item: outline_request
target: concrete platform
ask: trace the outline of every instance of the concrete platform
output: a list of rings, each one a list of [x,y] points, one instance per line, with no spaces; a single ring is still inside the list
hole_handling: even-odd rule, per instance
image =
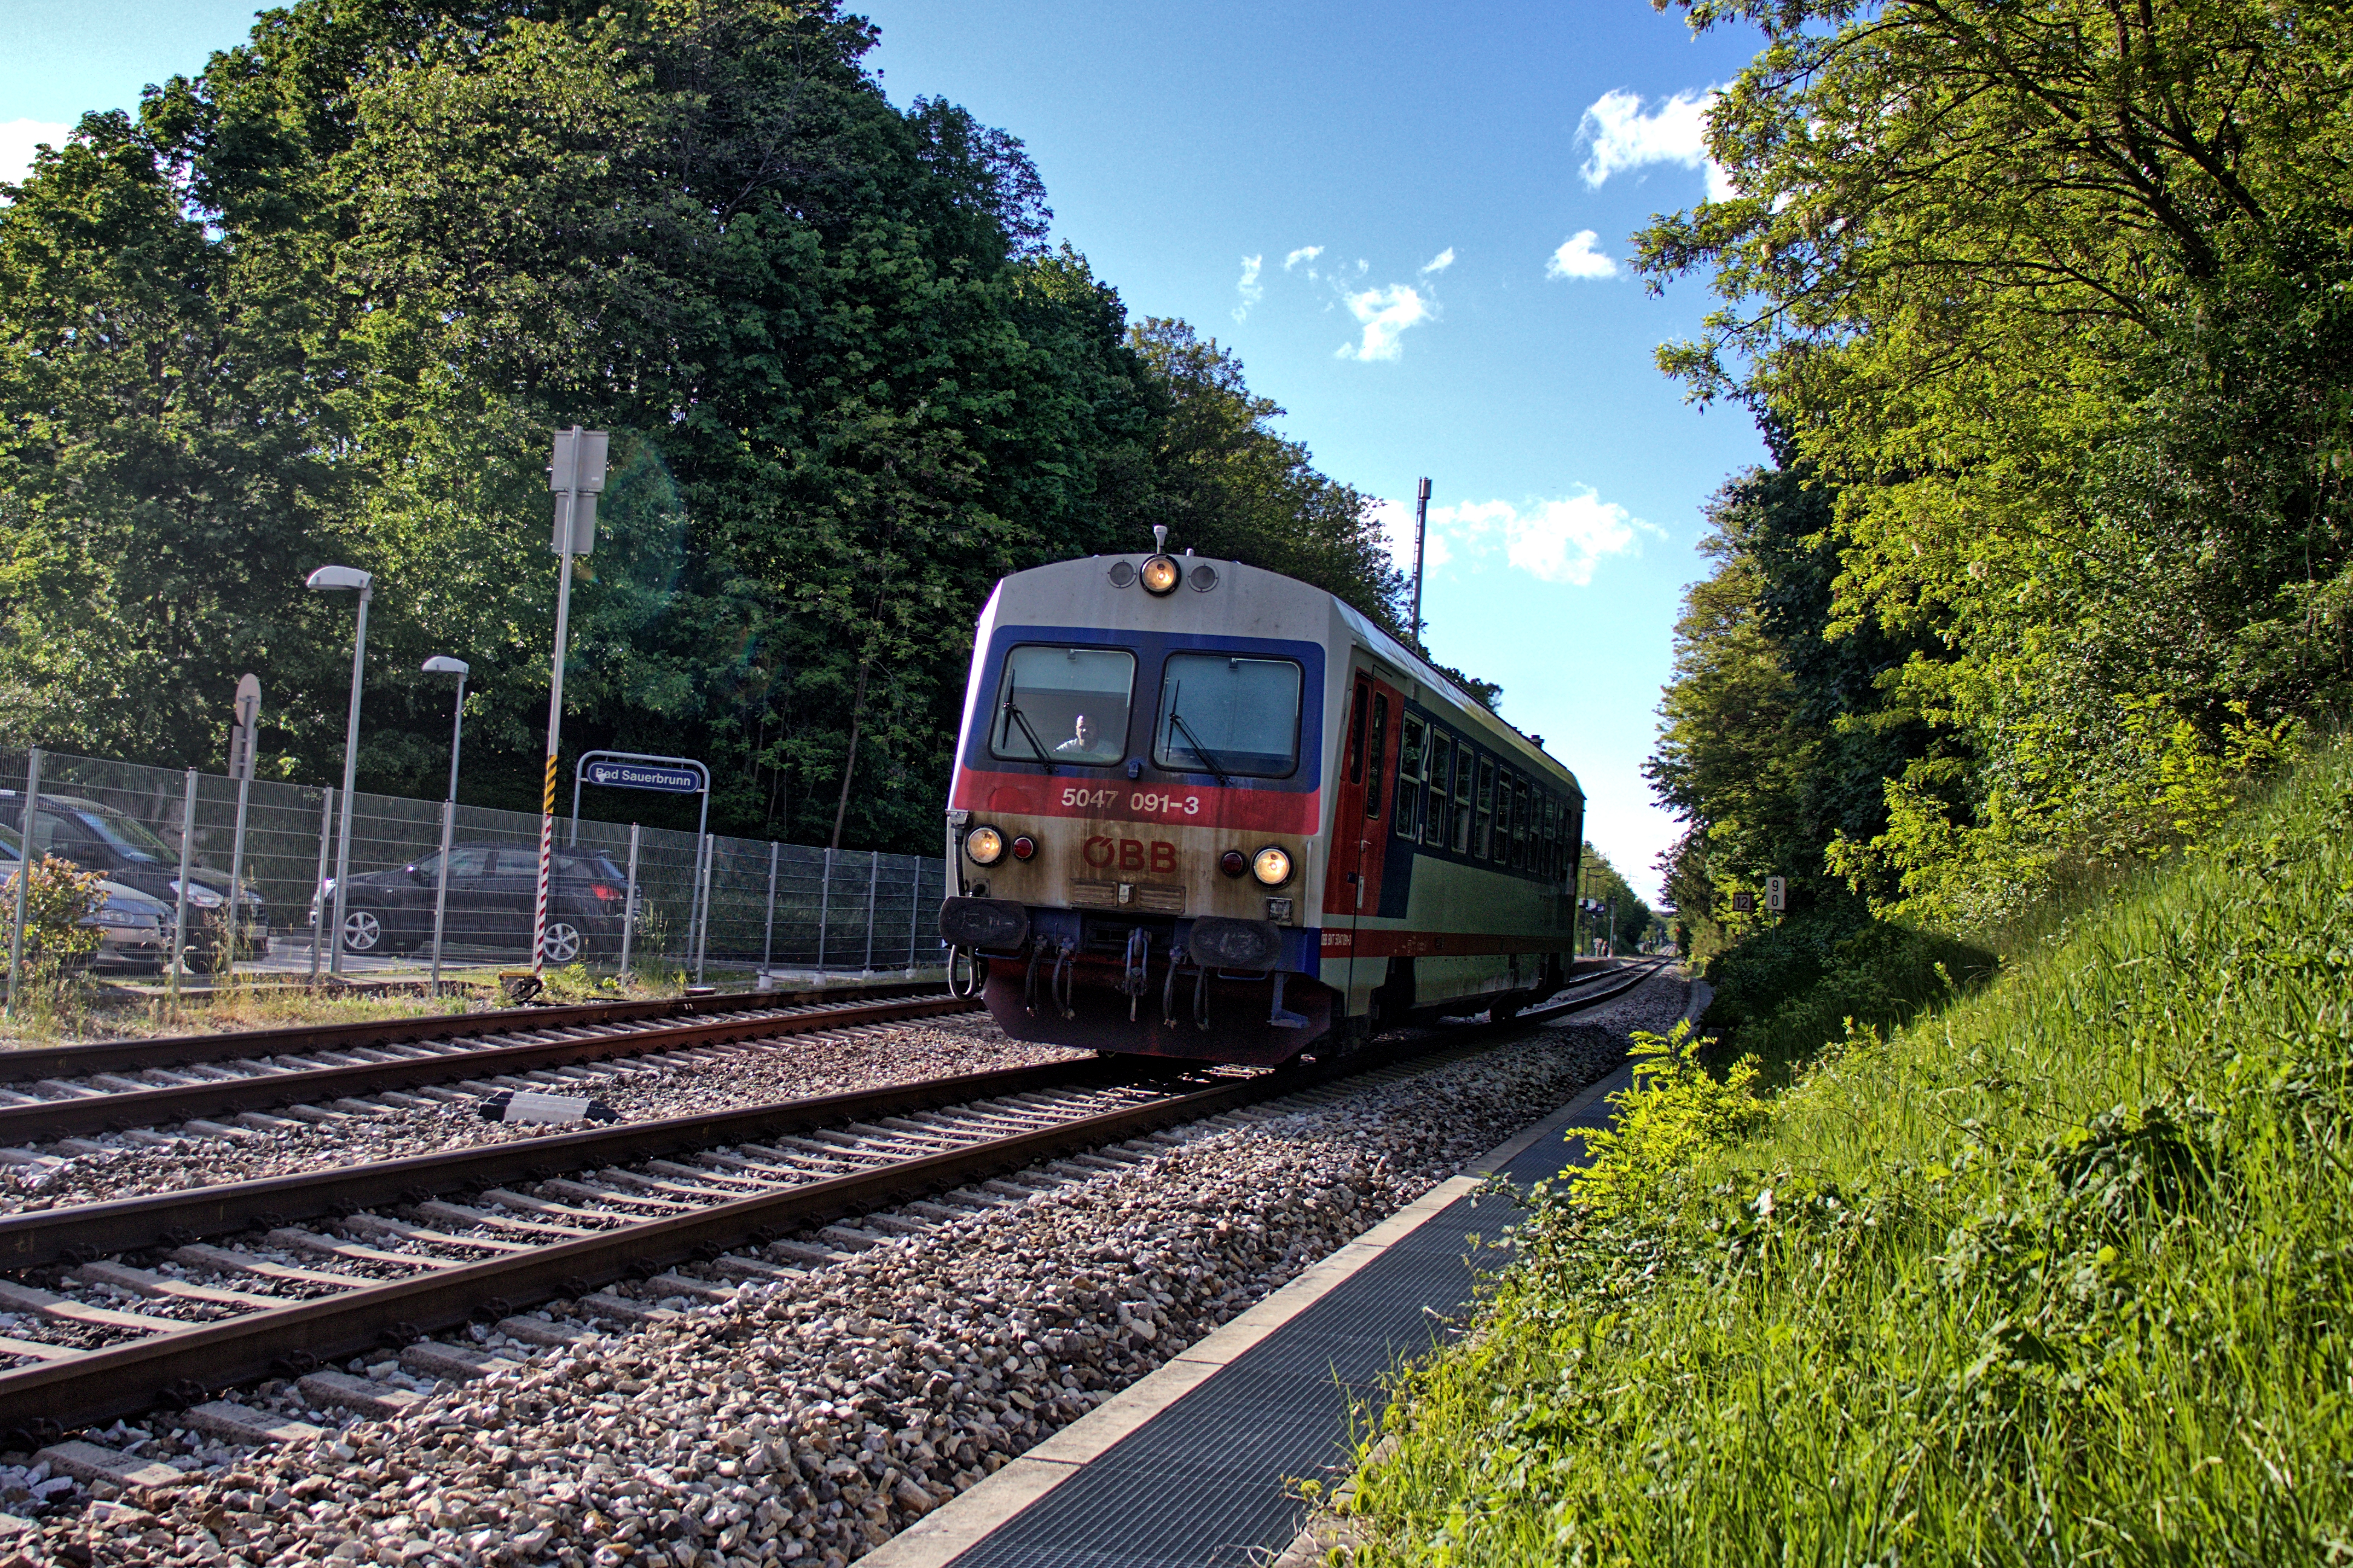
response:
[[[860,1560],[861,1568],[1240,1568],[1271,1561],[1293,1542],[1307,1512],[1291,1483],[1309,1478],[1326,1481],[1349,1458],[1351,1406],[1366,1413],[1394,1369],[1426,1353],[1474,1297],[1476,1274],[1508,1260],[1498,1238],[1518,1212],[1510,1202],[1478,1191],[1495,1173],[1524,1188],[1580,1163],[1577,1129],[1606,1124],[1609,1094],[1631,1081],[1623,1065],[1556,1111],[1300,1276],[1274,1295]],[[1694,1009],[1705,1006],[1704,987],[1695,987]]]

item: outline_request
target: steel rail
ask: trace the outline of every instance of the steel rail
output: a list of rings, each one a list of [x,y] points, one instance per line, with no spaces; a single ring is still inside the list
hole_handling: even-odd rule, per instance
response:
[[[867,1171],[721,1201],[697,1211],[636,1220],[607,1232],[101,1348],[0,1373],[0,1429],[31,1436],[90,1426],[205,1392],[332,1363],[391,1340],[406,1343],[482,1315],[497,1318],[557,1298],[1539,1025],[1610,1001],[1658,973],[1654,966],[1636,970],[1621,984],[1520,1014],[1197,1089]],[[396,1162],[332,1179],[372,1182],[402,1202],[404,1178],[439,1160],[444,1178],[464,1166],[477,1185],[491,1168],[468,1163],[501,1156],[538,1163],[605,1163],[681,1148],[681,1137],[706,1147],[774,1134],[778,1118],[894,1114],[876,1108],[871,1093]],[[311,1176],[12,1217],[3,1223],[17,1237],[92,1235],[91,1221],[106,1215],[115,1234],[144,1235],[148,1242],[114,1240],[109,1251],[169,1239],[161,1234],[185,1199],[225,1202],[215,1228],[238,1229],[259,1218],[252,1206],[266,1198],[302,1205]],[[905,1102],[905,1110],[1034,1090],[1060,1073],[1059,1088],[1134,1082],[1145,1076],[1114,1060],[904,1086],[901,1093],[957,1091],[943,1100]],[[633,1152],[612,1141],[633,1132],[645,1141]],[[348,1196],[303,1211],[316,1215],[349,1202]]]
[[[419,1057],[323,1068],[267,1072],[200,1083],[112,1092],[0,1109],[0,1146],[302,1104],[717,1044],[779,1037],[977,1010],[977,1003],[934,994],[899,1001],[785,1012],[743,1012],[704,1022],[655,1023],[607,1034],[505,1046],[489,1045]]]
[[[425,1043],[512,1031],[590,1026],[599,1024],[700,1016],[744,1008],[816,1005],[836,1000],[873,1002],[904,996],[940,994],[934,983],[894,983],[881,985],[782,992],[715,994],[709,995],[495,1009],[480,1012],[45,1047],[0,1053],[0,1084],[243,1059],[317,1051]]]

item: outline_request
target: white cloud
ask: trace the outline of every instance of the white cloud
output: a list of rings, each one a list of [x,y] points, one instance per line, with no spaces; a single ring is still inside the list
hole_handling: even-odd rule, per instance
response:
[[[1263,258],[1261,254],[1241,258],[1242,269],[1237,287],[1241,300],[1231,312],[1237,323],[1246,320],[1250,308],[1263,297],[1264,288],[1261,280]]]
[[[1312,262],[1323,253],[1324,247],[1321,246],[1307,246],[1293,250],[1287,255],[1282,264],[1282,269],[1287,273],[1303,261]]]
[[[1645,115],[1640,95],[1620,89],[1607,92],[1585,111],[1577,136],[1588,148],[1588,155],[1580,172],[1588,187],[1598,187],[1614,174],[1655,163],[1672,163],[1704,172],[1709,200],[1724,200],[1735,194],[1728,175],[1707,156],[1705,116],[1718,93],[1714,88],[1679,92]]]
[[[65,144],[70,129],[69,125],[22,118],[0,123],[0,183],[20,183],[29,172],[37,144],[45,142],[59,149]]]
[[[1398,360],[1401,354],[1400,336],[1405,330],[1432,317],[1432,304],[1411,286],[1396,284],[1346,296],[1345,303],[1364,329],[1359,342],[1341,345],[1336,356],[1364,362]]]
[[[1456,258],[1454,248],[1449,247],[1419,269],[1420,274],[1426,276],[1442,272],[1452,265]]]
[[[1604,558],[1633,552],[1640,532],[1663,538],[1662,532],[1588,489],[1567,498],[1532,500],[1523,507],[1501,500],[1432,507],[1430,515],[1432,536],[1443,531],[1464,556],[1474,560],[1501,553],[1508,568],[1527,573],[1543,583],[1589,585],[1599,563]],[[1409,562],[1410,508],[1407,513]]]
[[[1374,503],[1373,511],[1392,562],[1399,570],[1410,574],[1414,550],[1414,508],[1411,502],[1381,499]],[[1424,538],[1425,571],[1444,566],[1454,559],[1453,553],[1434,519]]]
[[[1575,234],[1558,247],[1547,262],[1546,276],[1557,279],[1597,279],[1611,277],[1617,273],[1616,262],[1597,249],[1598,237],[1595,231],[1588,229]]]

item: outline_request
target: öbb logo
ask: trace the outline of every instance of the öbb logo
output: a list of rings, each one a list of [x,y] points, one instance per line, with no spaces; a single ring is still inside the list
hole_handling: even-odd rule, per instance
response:
[[[1123,871],[1147,871],[1159,875],[1173,875],[1178,868],[1175,844],[1165,841],[1145,842],[1129,838],[1115,839],[1100,835],[1087,839],[1082,850],[1087,865],[1101,869],[1116,868]]]

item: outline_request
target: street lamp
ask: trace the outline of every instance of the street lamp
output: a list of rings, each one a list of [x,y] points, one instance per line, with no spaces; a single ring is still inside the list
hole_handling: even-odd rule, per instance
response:
[[[322,590],[357,589],[358,598],[337,851],[333,886],[332,934],[328,934],[331,973],[340,976],[341,952],[353,815],[353,805],[367,612],[373,591],[373,576],[369,573],[341,565],[326,565],[314,570],[306,580],[306,587]]]
[[[421,668],[427,673],[453,674],[458,678],[448,795],[443,817],[435,910],[431,982],[437,995],[441,965],[447,889],[452,847],[456,785],[458,779],[465,686],[470,665],[449,656],[436,656],[426,660]]]

